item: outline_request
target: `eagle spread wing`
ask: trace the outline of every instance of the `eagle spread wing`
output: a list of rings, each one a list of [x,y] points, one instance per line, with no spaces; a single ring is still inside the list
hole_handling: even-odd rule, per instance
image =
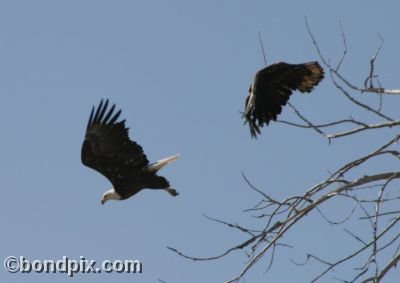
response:
[[[82,146],[81,157],[83,164],[99,172],[108,178],[113,185],[115,190],[126,188],[129,183],[135,176],[142,174],[143,170],[149,163],[146,156],[143,151],[142,147],[135,142],[129,139],[128,130],[125,126],[125,120],[118,122],[117,121],[121,113],[121,110],[114,114],[115,104],[108,111],[108,99],[104,104],[102,99],[96,110],[92,108],[91,114],[88,122],[84,141]]]
[[[257,72],[253,82],[249,90],[249,94],[246,99],[245,106],[244,117],[250,128],[251,136],[255,138],[260,134],[260,129],[264,124],[268,125],[271,120],[276,121],[277,117],[281,112],[283,106],[287,104],[290,96],[295,89],[301,92],[311,92],[314,87],[324,78],[324,72],[318,62],[312,62],[300,64],[291,64],[280,62],[269,66]]]

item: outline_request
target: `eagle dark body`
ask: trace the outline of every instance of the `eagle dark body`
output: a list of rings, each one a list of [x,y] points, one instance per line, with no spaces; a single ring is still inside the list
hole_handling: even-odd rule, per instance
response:
[[[114,114],[115,104],[107,111],[108,99],[103,105],[103,99],[96,110],[93,108],[87,126],[86,133],[82,148],[81,157],[83,164],[99,172],[108,178],[112,184],[116,192],[124,199],[128,198],[135,194],[144,188],[157,189],[169,188],[169,182],[163,177],[156,175],[157,170],[151,170],[149,167],[149,162],[140,145],[129,139],[128,130],[125,126],[125,120],[118,122],[117,121],[121,113],[121,110]]]
[[[260,128],[268,124],[271,120],[276,121],[278,115],[282,112],[282,108],[286,105],[292,92],[297,90],[303,93],[312,91],[315,86],[324,78],[324,72],[318,62],[312,62],[300,64],[291,64],[280,62],[269,66],[257,72],[253,82],[249,89],[249,94],[246,99],[245,106],[244,117],[249,124],[251,135],[255,139],[260,132]]]

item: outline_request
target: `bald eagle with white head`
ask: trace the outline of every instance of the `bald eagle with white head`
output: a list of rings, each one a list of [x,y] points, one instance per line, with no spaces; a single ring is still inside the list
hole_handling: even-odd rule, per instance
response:
[[[104,104],[102,99],[96,110],[93,106],[87,126],[85,137],[82,147],[81,154],[81,159],[83,164],[97,171],[109,179],[113,186],[112,188],[104,193],[101,200],[102,205],[109,200],[122,200],[127,199],[145,188],[159,190],[164,190],[173,196],[177,196],[178,192],[171,187],[167,179],[156,174],[161,168],[177,159],[178,155],[171,156],[150,164],[141,146],[129,138],[128,133],[128,128],[125,127],[125,120],[117,121],[122,111],[120,110],[114,114],[115,104],[108,110],[108,98]]]

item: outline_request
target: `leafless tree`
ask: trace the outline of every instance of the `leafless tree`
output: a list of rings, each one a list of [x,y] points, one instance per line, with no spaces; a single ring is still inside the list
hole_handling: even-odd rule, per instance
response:
[[[327,277],[332,275],[332,270],[351,265],[351,278],[333,278],[342,282],[379,282],[395,268],[400,259],[400,191],[399,186],[400,172],[397,167],[392,170],[376,169],[376,166],[368,166],[374,162],[382,162],[394,160],[398,161],[400,157],[398,149],[400,136],[396,129],[400,124],[400,120],[391,117],[381,109],[385,95],[399,95],[400,90],[387,89],[382,86],[376,74],[375,63],[383,45],[383,39],[380,37],[380,44],[370,61],[368,75],[362,86],[357,86],[342,75],[342,66],[347,54],[346,38],[342,29],[343,53],[337,64],[333,65],[324,55],[306,20],[306,27],[313,44],[337,92],[345,97],[349,103],[367,113],[368,122],[351,117],[323,123],[317,123],[309,119],[293,105],[289,104],[301,122],[277,121],[290,126],[313,130],[330,143],[339,138],[354,137],[365,131],[376,131],[376,135],[383,127],[392,129],[392,136],[382,144],[377,145],[368,152],[338,168],[325,179],[311,187],[306,189],[303,195],[286,197],[283,201],[273,198],[252,184],[243,172],[243,177],[249,188],[259,195],[260,201],[245,212],[256,213],[262,224],[258,230],[209,217],[209,219],[228,226],[248,235],[246,240],[218,255],[204,258],[189,256],[174,248],[169,249],[186,258],[193,260],[212,260],[221,258],[237,250],[245,250],[248,257],[247,262],[241,271],[227,283],[238,282],[263,258],[269,260],[265,270],[272,268],[278,247],[289,245],[283,241],[283,237],[301,224],[301,220],[315,213],[320,216],[321,223],[326,222],[348,235],[348,239],[359,243],[351,250],[346,250],[345,255],[333,260],[326,260],[332,256],[307,253],[304,263],[292,262],[297,265],[307,265],[312,261],[320,263],[321,269],[317,271],[310,282],[327,282]],[[343,198],[349,200],[348,215],[340,221],[333,221],[331,215],[326,215],[321,207],[326,203],[337,202]],[[362,235],[343,226],[350,221],[357,221],[368,227],[369,235]],[[360,94],[372,94],[378,97],[377,107],[363,102]],[[341,131],[333,131],[339,127]]]

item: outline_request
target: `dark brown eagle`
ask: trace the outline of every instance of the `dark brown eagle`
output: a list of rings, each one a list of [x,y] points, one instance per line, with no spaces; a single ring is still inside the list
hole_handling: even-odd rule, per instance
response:
[[[272,120],[276,121],[277,117],[282,112],[282,107],[286,105],[290,96],[294,90],[298,90],[303,93],[312,91],[315,86],[324,78],[324,72],[318,62],[311,62],[300,64],[291,64],[280,62],[266,67],[256,73],[254,80],[249,89],[249,94],[246,99],[245,104],[245,109],[243,116],[249,125],[251,136],[256,139],[258,134],[260,134],[260,128],[268,124]]]
[[[123,200],[132,196],[145,188],[154,189],[162,189],[174,196],[179,195],[170,185],[166,178],[157,175],[157,171],[166,165],[176,160],[179,155],[175,155],[150,164],[140,145],[129,139],[128,130],[125,126],[125,120],[117,121],[122,111],[120,110],[114,114],[115,104],[108,110],[108,99],[104,104],[102,99],[96,110],[93,106],[89,119],[81,152],[81,159],[83,164],[99,172],[109,179],[114,187],[104,193],[101,200],[102,204],[111,199],[118,200]]]

